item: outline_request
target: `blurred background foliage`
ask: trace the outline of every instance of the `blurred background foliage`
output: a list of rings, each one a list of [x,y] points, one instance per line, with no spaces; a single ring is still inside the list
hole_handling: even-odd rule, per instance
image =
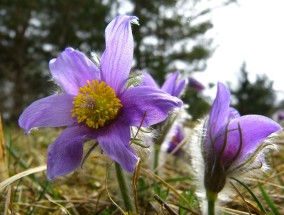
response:
[[[276,93],[273,89],[273,81],[269,80],[268,76],[264,75],[258,75],[255,81],[251,82],[248,77],[249,73],[246,68],[246,64],[244,62],[240,70],[239,75],[238,85],[236,89],[230,89],[232,94],[233,100],[233,106],[239,111],[241,115],[254,114],[258,114],[267,116],[271,116],[276,110],[274,103],[276,99]]]
[[[75,0],[71,1],[57,0],[0,0],[0,110],[6,123],[16,123],[19,116],[26,106],[38,99],[51,94],[56,90],[56,85],[52,82],[48,66],[48,62],[68,46],[78,49],[88,55],[93,51],[101,55],[104,49],[104,29],[111,19],[122,12],[135,15],[139,17],[140,26],[133,26],[133,31],[135,43],[134,64],[133,70],[146,70],[152,74],[157,82],[161,85],[167,74],[179,70],[184,77],[189,77],[195,72],[203,72],[206,68],[206,61],[213,53],[212,38],[208,38],[207,33],[213,26],[210,20],[210,14],[213,9],[206,7],[203,0],[158,0],[154,1],[146,0]],[[259,77],[255,83],[249,83],[243,67],[239,87],[233,91],[235,106],[244,114],[252,111],[259,110],[259,114],[269,114],[273,111],[270,106],[273,101],[272,82],[268,81],[266,77]],[[184,102],[190,104],[189,111],[196,118],[202,117],[209,109],[209,104],[198,91],[187,88],[183,98]],[[218,0],[221,7],[236,1],[230,0]],[[256,102],[258,109],[253,108],[252,98],[258,98]],[[240,107],[241,102],[247,104],[245,108]]]

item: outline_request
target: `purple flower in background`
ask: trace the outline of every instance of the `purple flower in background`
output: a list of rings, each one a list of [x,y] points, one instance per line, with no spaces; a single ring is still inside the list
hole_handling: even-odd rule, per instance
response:
[[[279,109],[281,110],[277,110],[274,114],[273,112],[272,119],[273,119],[277,122],[281,124],[283,124],[284,120],[284,110],[283,109]]]
[[[200,91],[204,90],[205,89],[204,85],[194,78],[193,77],[189,77],[188,80],[189,80],[188,83],[188,87],[193,89],[199,92]]]
[[[230,93],[226,87],[222,83],[218,83],[218,88],[217,95],[212,106],[207,124],[205,124],[206,134],[202,142],[202,150],[205,167],[204,183],[206,190],[215,193],[217,193],[221,191],[225,185],[226,177],[231,174],[241,171],[259,167],[260,168],[264,161],[263,153],[262,155],[261,150],[270,144],[263,141],[271,134],[280,130],[281,126],[272,120],[264,116],[258,115],[250,115],[240,116],[237,110],[230,107]]]
[[[283,121],[284,119],[284,112],[279,112],[278,115],[278,119],[279,121]]]
[[[186,79],[178,80],[179,72],[175,72],[168,76],[161,88],[163,90],[173,96],[179,97],[186,84]],[[173,133],[170,133],[170,136],[165,143],[163,143],[165,146],[165,151],[168,153],[172,153],[178,145],[180,143],[181,143],[184,138],[183,128],[182,127],[181,123],[175,123],[173,127]],[[143,80],[141,84],[141,85],[148,86],[152,86],[156,88],[160,88],[159,87],[150,74],[144,72],[143,76]],[[178,156],[183,154],[183,152],[181,148],[178,149],[172,154]]]
[[[284,111],[277,111],[276,113],[277,117],[277,121],[280,122],[282,122],[284,119]]]
[[[178,80],[179,72],[174,72],[167,78],[161,88],[161,90],[162,90],[173,96],[178,97],[179,97],[186,84],[186,79]],[[156,88],[160,88],[159,87],[151,75],[145,72],[144,74],[143,72],[143,80],[141,84],[143,86],[151,86]]]
[[[182,154],[183,152],[183,151],[179,149],[177,150],[175,150],[177,146],[181,143],[184,138],[184,135],[183,130],[181,126],[175,126],[173,135],[168,144],[167,153],[173,153],[173,155],[178,156]]]
[[[83,144],[86,139],[96,139],[104,153],[121,165],[124,170],[133,172],[138,159],[137,155],[130,145],[130,126],[139,126],[143,120],[142,126],[149,126],[160,122],[166,119],[169,111],[182,105],[182,101],[156,88],[148,86],[126,87],[133,58],[133,51],[134,43],[131,28],[131,23],[138,24],[136,16],[118,16],[108,25],[105,31],[106,48],[100,61],[100,66],[98,67],[82,53],[71,48],[67,48],[55,59],[51,60],[49,64],[52,76],[65,93],[61,94],[52,95],[34,102],[20,115],[19,126],[25,129],[27,133],[33,128],[38,127],[57,127],[66,126],[66,128],[48,149],[47,174],[49,180],[69,173],[75,169],[80,163],[83,155]]]

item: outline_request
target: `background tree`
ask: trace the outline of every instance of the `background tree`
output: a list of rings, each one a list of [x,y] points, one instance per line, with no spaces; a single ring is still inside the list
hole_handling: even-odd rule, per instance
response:
[[[166,74],[178,69],[187,76],[192,72],[201,71],[206,68],[206,60],[210,55],[212,49],[210,39],[206,39],[204,35],[212,26],[210,19],[203,17],[210,12],[210,8],[206,8],[199,11],[195,10],[196,6],[201,0],[193,0],[189,1],[181,0],[159,0],[155,1],[145,0],[126,0],[122,1],[114,0],[75,0],[71,2],[62,0],[1,0],[0,5],[0,111],[2,113],[5,121],[16,122],[20,114],[28,104],[53,92],[56,88],[51,80],[48,64],[49,60],[55,57],[67,46],[71,46],[88,54],[92,51],[96,51],[99,55],[104,49],[104,30],[108,22],[119,13],[120,9],[124,7],[126,1],[132,5],[133,10],[128,12],[140,18],[140,27],[133,26],[135,41],[135,69],[148,69],[160,85],[163,81]],[[220,0],[221,3],[226,0]]]
[[[18,117],[23,110],[29,103],[50,93],[54,90],[54,86],[50,80],[50,74],[48,70],[48,62],[67,46],[72,46],[88,53],[95,47],[102,51],[104,47],[104,30],[107,23],[106,18],[109,13],[111,4],[102,4],[100,0],[75,0],[71,3],[67,1],[47,0],[25,0],[21,1],[11,0],[4,0],[0,2],[0,106],[0,110],[3,114],[5,119],[16,121]]]
[[[135,66],[136,69],[146,69],[155,79],[160,85],[163,83],[167,74],[177,70],[182,73],[185,77],[190,77],[192,73],[204,71],[206,68],[206,60],[211,56],[213,48],[211,38],[205,38],[205,33],[213,27],[209,15],[213,8],[207,7],[202,7],[202,9],[196,9],[202,1],[194,0],[189,1],[187,0],[158,0],[154,1],[148,0],[129,0],[133,5],[133,13],[139,17],[141,25],[135,29],[134,33],[136,45],[135,52],[136,61]],[[194,120],[204,116],[209,110],[209,104],[197,91],[187,87],[182,98],[185,103],[190,105],[188,110],[193,117]],[[220,6],[224,6],[235,1],[231,0],[219,2]]]
[[[205,115],[205,114],[209,113],[211,105],[202,97],[198,91],[194,89],[189,88],[187,89],[186,90],[185,95],[181,98],[186,101],[187,101],[187,104],[189,104],[188,111],[190,115],[191,115],[193,120],[195,120],[203,118]]]
[[[159,0],[155,1],[147,0],[138,0],[136,1],[131,1],[134,6],[133,13],[138,16],[141,24],[141,26],[134,31],[136,46],[135,50],[136,62],[135,67],[138,69],[146,69],[152,74],[159,84],[160,84],[164,81],[166,74],[178,70],[188,75],[190,72],[203,71],[206,67],[206,60],[210,55],[212,47],[210,47],[211,41],[203,36],[212,26],[212,24],[209,19],[195,23],[196,19],[208,13],[210,10],[208,9],[198,13],[192,10],[199,1],[194,1]]]
[[[241,66],[237,89],[230,89],[232,93],[232,102],[234,107],[239,111],[241,115],[252,114],[258,114],[267,116],[271,116],[276,109],[275,104],[276,95],[273,89],[273,81],[269,80],[269,78],[265,75],[260,76],[258,75],[255,82],[253,83],[249,80],[248,75],[249,74],[246,69],[246,64],[245,63]]]

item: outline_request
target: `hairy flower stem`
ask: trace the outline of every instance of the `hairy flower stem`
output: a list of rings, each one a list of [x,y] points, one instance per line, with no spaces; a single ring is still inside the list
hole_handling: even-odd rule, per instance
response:
[[[124,203],[125,207],[128,212],[133,212],[134,210],[134,206],[132,201],[130,197],[130,193],[127,185],[126,180],[124,173],[119,164],[115,162],[115,167],[117,179],[121,193]]]
[[[159,167],[159,161],[160,149],[160,145],[154,144],[154,161],[153,165],[154,173],[157,174],[158,170],[157,168]]]
[[[206,190],[207,204],[207,214],[210,215],[215,215],[216,213],[215,207],[215,203],[217,199],[218,195],[218,193],[210,191],[211,190]]]

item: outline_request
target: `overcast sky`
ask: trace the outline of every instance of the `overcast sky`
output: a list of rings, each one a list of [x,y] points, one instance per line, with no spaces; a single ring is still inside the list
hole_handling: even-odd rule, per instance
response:
[[[284,29],[282,29],[284,25],[284,0],[237,0],[238,4],[233,3],[227,6],[216,9],[210,14],[214,27],[209,31],[207,36],[213,38],[214,44],[217,48],[212,57],[207,62],[207,68],[205,72],[195,73],[194,77],[206,85],[209,83],[225,82],[231,82],[233,86],[237,84],[238,74],[242,63],[246,62],[250,80],[254,81],[257,73],[258,75],[266,74],[270,80],[274,80],[274,88],[277,92],[279,100],[284,98],[284,71],[284,61],[283,57],[284,45]],[[119,0],[124,3],[120,13],[126,13],[132,10],[132,5],[123,0]],[[220,1],[204,0],[200,2],[206,7],[213,5],[217,2],[217,6]],[[216,88],[205,90],[204,94],[214,98],[216,93]]]
[[[208,67],[205,72],[193,75],[196,78],[206,84],[210,82],[215,83],[218,81],[226,82],[230,81],[231,83],[236,84],[237,74],[243,62],[246,61],[250,79],[254,80],[256,74],[266,74],[270,79],[274,81],[274,89],[279,91],[278,95],[280,99],[284,98],[284,68],[283,49],[284,51],[284,30],[282,29],[284,25],[284,0],[239,0],[239,5],[233,4],[226,7],[215,10],[212,15],[212,19],[214,26],[213,30],[210,32],[210,36],[213,36],[214,42],[218,47],[211,59],[208,60]],[[205,91],[206,95],[215,96],[216,89]]]

